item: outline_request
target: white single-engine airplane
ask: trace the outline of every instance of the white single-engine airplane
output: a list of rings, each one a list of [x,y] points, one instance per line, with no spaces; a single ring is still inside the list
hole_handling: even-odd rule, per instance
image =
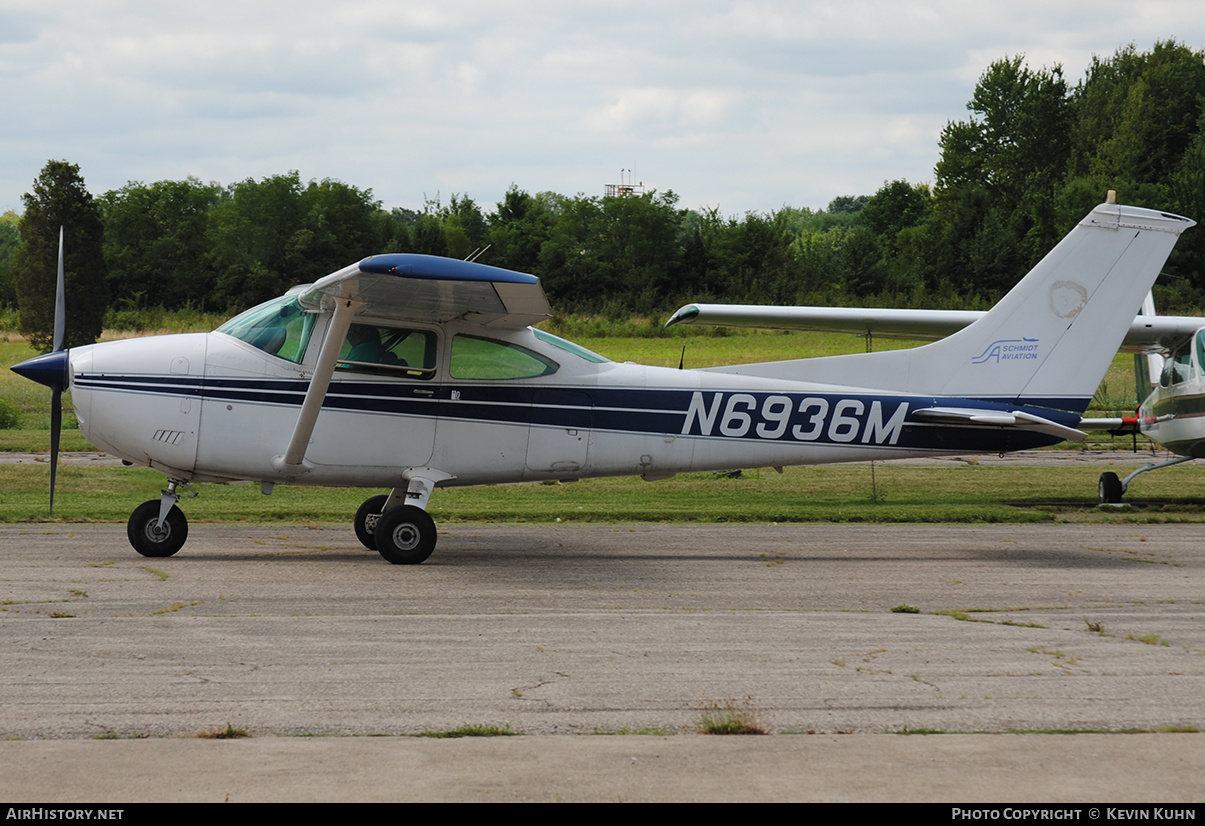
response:
[[[1121,420],[1118,427],[1100,426],[1114,431],[1140,431],[1157,445],[1175,454],[1177,458],[1145,464],[1122,479],[1112,472],[1104,472],[1099,479],[1099,498],[1102,503],[1119,504],[1131,481],[1140,474],[1205,457],[1205,321],[1200,318],[1186,318],[1178,335],[1164,337],[1152,352],[1135,356],[1135,375],[1140,399],[1147,390],[1151,391],[1140,403],[1135,417]],[[1142,311],[1149,318],[1156,318],[1153,298],[1149,294]]]
[[[375,255],[237,316],[213,332],[117,341],[52,352],[12,368],[59,391],[70,387],[81,429],[89,442],[133,464],[155,467],[169,478],[162,496],[136,508],[127,525],[130,542],[144,556],[171,556],[184,544],[188,525],[176,503],[191,482],[252,480],[268,494],[276,483],[392,488],[365,501],[353,521],[358,539],[394,564],[418,564],[432,554],[438,534],[426,508],[434,487],[636,474],[650,481],[680,472],[1017,450],[1085,437],[1078,424],[1139,306],[1189,219],[1156,211],[1105,203],[1092,211],[993,309],[958,333],[914,349],[693,370],[618,364],[531,326],[551,311],[536,277],[468,262],[408,254]]]

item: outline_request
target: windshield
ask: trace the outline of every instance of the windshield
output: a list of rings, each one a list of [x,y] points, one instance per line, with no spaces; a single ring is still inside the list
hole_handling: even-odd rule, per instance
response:
[[[315,321],[315,314],[306,312],[301,306],[295,294],[278,298],[255,307],[227,321],[214,331],[230,335],[274,356],[299,364],[304,356]]]

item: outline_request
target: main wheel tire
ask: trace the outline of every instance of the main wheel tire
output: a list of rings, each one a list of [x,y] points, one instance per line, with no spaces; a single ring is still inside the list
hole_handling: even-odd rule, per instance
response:
[[[393,564],[413,565],[422,563],[430,556],[436,546],[437,532],[433,519],[423,509],[408,505],[396,507],[386,511],[378,521],[374,535],[378,551],[384,559]]]
[[[1116,473],[1110,472],[1104,472],[1099,479],[1099,502],[1107,504],[1116,504],[1121,502],[1124,491],[1120,480]]]
[[[376,551],[377,547],[374,534],[386,502],[388,498],[385,494],[369,498],[361,505],[354,517],[354,530],[359,541],[367,550]]]
[[[136,508],[128,521],[127,533],[130,544],[140,554],[146,557],[160,558],[172,556],[180,550],[186,541],[188,532],[187,521],[182,511],[173,504],[162,526],[157,526],[160,508],[160,500],[149,500]]]

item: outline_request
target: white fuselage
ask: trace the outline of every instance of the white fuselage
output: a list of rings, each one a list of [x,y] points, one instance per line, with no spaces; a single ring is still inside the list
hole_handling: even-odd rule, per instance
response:
[[[943,400],[849,387],[588,360],[538,338],[530,328],[489,334],[545,356],[560,366],[549,376],[503,380],[461,379],[449,367],[456,324],[430,325],[439,338],[435,372],[426,379],[336,371],[305,453],[308,472],[284,476],[273,464],[289,440],[312,373],[317,343],[295,364],[224,333],[176,335],[105,343],[71,350],[72,396],[82,432],[91,443],[135,464],[150,466],[183,481],[251,480],[276,483],[387,487],[403,484],[403,474],[416,468],[434,468],[447,486],[634,474],[656,479],[690,471],[896,458],[956,451],[994,452],[1051,443],[1058,439],[981,427],[952,428],[913,420],[908,412]]]
[[[1141,404],[1138,416],[1140,430],[1152,440],[1177,455],[1196,458],[1205,457],[1205,329],[1201,329],[1167,355],[1153,391]]]

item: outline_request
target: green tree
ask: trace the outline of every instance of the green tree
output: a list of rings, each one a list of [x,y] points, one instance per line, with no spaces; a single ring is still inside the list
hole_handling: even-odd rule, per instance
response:
[[[148,185],[135,181],[98,198],[105,226],[105,256],[109,271],[109,286],[113,304],[177,309],[187,306],[217,310],[224,308],[213,301],[215,275],[208,255],[209,243],[206,236],[210,212],[224,196],[218,183],[205,184],[193,177],[182,181],[162,181]]]
[[[948,123],[941,136],[942,155],[935,169],[936,183],[935,223],[930,230],[941,243],[921,245],[939,256],[928,268],[928,279],[981,294],[1007,289],[1056,243],[1061,235],[1055,216],[1059,193],[1070,154],[1070,133],[1073,113],[1061,68],[1030,70],[1020,56],[993,62],[980,78],[968,107],[974,114],[969,121]]]
[[[1205,53],[1170,40],[1156,43],[1150,52],[1139,52],[1131,43],[1108,58],[1095,58],[1073,95],[1076,119],[1072,133],[1072,153],[1067,180],[1060,197],[1058,223],[1066,230],[1111,189],[1116,191],[1120,202],[1175,211],[1199,220],[1205,216],[1205,197],[1201,185],[1205,178]],[[1169,260],[1159,286],[1179,306],[1197,303],[1205,285],[1205,240],[1194,230],[1181,239]]]
[[[15,306],[16,300],[12,271],[12,263],[20,242],[19,225],[19,216],[11,210],[0,216],[0,306]]]
[[[299,223],[291,235],[287,251],[286,266],[292,283],[309,283],[367,256],[385,251],[395,229],[389,216],[382,210],[379,202],[373,199],[371,190],[362,190],[334,179],[325,179],[320,182],[311,181],[299,197]]]
[[[928,187],[924,185],[913,186],[901,179],[883,185],[867,202],[859,214],[860,220],[885,242],[894,247],[896,237],[902,229],[917,225],[924,219],[931,204]]]
[[[215,299],[227,308],[243,308],[274,297],[297,283],[310,283],[364,257],[382,251],[398,240],[399,226],[391,216],[383,212],[369,190],[362,190],[335,180],[312,181],[303,186],[298,171],[257,180],[249,179],[227,187],[226,194],[211,211],[206,235],[210,244],[209,258],[216,276]]]
[[[487,219],[487,231],[486,240],[490,247],[482,260],[500,267],[528,273],[535,273],[538,268],[541,247],[551,234],[552,214],[549,208],[547,192],[534,196],[511,185],[494,212]]]
[[[1026,194],[1062,179],[1070,152],[1069,130],[1072,116],[1067,86],[1059,66],[1050,69],[1030,70],[1019,57],[993,62],[981,77],[967,106],[975,115],[969,121],[948,124],[941,137],[942,156],[937,165],[936,174],[939,193],[970,186],[987,188],[994,206],[1003,202],[1018,204]]]
[[[844,214],[853,215],[858,213],[865,205],[870,197],[865,195],[857,196],[852,196],[846,195],[834,197],[828,205],[827,212],[831,214]]]
[[[417,211],[405,208],[396,207],[383,217],[388,236],[382,250],[386,252],[414,252],[413,231],[422,215]]]
[[[478,205],[466,195],[462,197],[453,192],[449,205],[438,211],[438,216],[442,224],[445,239],[448,249],[446,255],[463,260],[482,249],[486,244],[487,222]]]
[[[99,209],[86,188],[78,166],[64,161],[49,161],[35,181],[32,193],[23,194],[24,212],[18,225],[22,244],[15,256],[13,269],[22,331],[36,348],[47,353],[52,347],[59,233],[60,227],[64,229],[66,324],[63,346],[72,347],[93,343],[99,337],[108,303],[107,272],[103,253],[104,231]]]
[[[786,303],[792,301],[799,289],[802,275],[791,252],[792,237],[786,226],[790,213],[782,211],[770,215],[753,212],[747,213],[741,222],[731,218],[716,235],[711,246],[709,263],[712,270],[708,280],[718,285],[723,299],[733,301],[768,303]]]
[[[1071,138],[1070,177],[1092,176],[1112,184],[1108,187],[1122,191],[1127,183],[1165,184],[1199,130],[1199,121],[1205,96],[1205,52],[1194,51],[1173,41],[1157,42],[1151,52],[1139,53],[1132,44],[1119,50],[1109,59],[1094,57],[1083,81],[1075,88],[1073,100],[1077,116]]]
[[[1172,210],[1200,221],[1205,220],[1205,112],[1201,113],[1195,135],[1180,159],[1178,165],[1169,182]],[[1194,231],[1185,234],[1177,244],[1168,268],[1181,276],[1199,293],[1205,285],[1205,233]]]
[[[541,248],[538,272],[551,298],[572,309],[648,313],[678,288],[682,245],[679,239],[681,216],[676,207],[677,196],[669,191],[662,193],[650,192],[639,196],[595,198],[582,195],[556,203],[550,235]]]
[[[449,253],[449,248],[442,223],[437,215],[429,212],[425,212],[418,218],[411,231],[412,252],[421,254],[447,257]]]
[[[211,212],[207,231],[210,261],[216,276],[214,301],[231,310],[243,309],[279,295],[296,281],[288,273],[289,253],[302,213],[301,195],[302,187],[298,172],[292,171],[288,174],[269,177],[259,181],[248,179],[228,186],[224,198]]]

